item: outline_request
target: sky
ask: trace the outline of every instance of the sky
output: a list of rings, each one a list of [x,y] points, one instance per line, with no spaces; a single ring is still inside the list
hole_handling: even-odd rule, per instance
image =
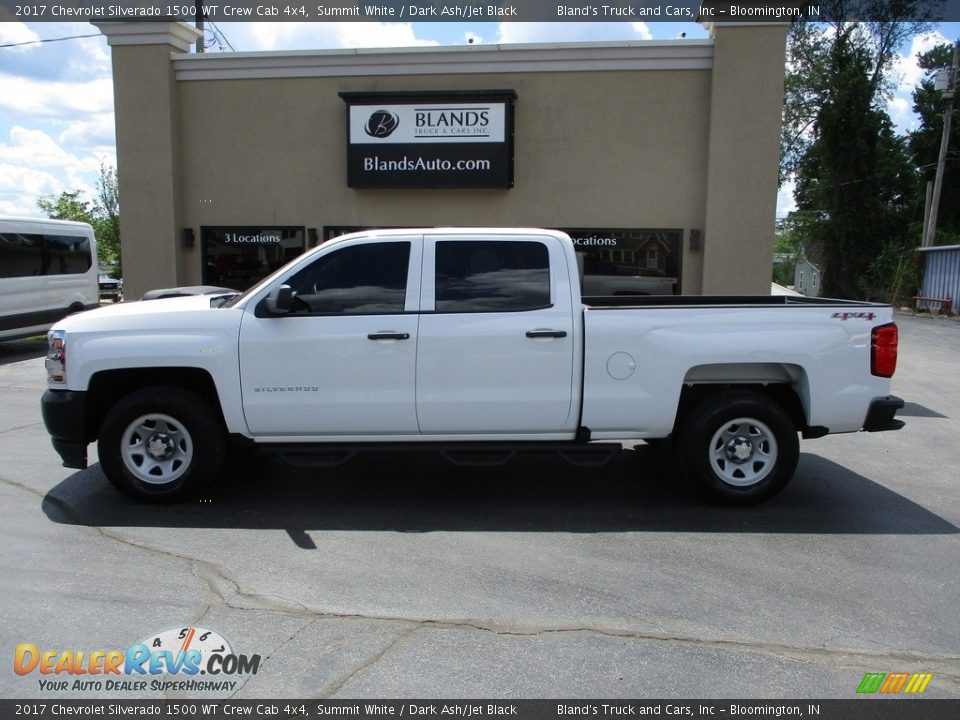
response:
[[[84,23],[26,23],[0,22],[0,216],[42,216],[35,202],[43,196],[58,196],[62,191],[81,190],[84,198],[92,201],[100,166],[116,164],[110,48],[94,26]],[[705,29],[697,23],[574,23],[383,23],[369,22],[321,23],[230,23],[208,27],[208,52],[385,47],[584,41],[613,41],[709,37]],[[938,43],[952,42],[960,36],[960,23],[944,23],[930,34],[915,37],[901,48],[896,67],[902,83],[888,105],[891,118],[902,133],[916,127],[910,91],[924,77],[916,63],[916,55]],[[793,206],[791,185],[785,185],[779,192],[777,214],[783,217]],[[40,43],[33,40],[71,38]]]

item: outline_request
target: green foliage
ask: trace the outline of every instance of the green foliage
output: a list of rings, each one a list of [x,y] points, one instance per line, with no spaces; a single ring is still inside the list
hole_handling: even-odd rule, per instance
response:
[[[790,217],[782,219],[777,222],[774,240],[774,254],[782,258],[779,262],[775,262],[773,270],[773,281],[784,286],[793,286],[796,262],[796,255],[804,238],[801,227],[803,215],[798,213],[793,213]]]
[[[98,223],[94,226],[98,240],[98,245],[110,260],[115,268],[114,273],[116,277],[120,277],[120,269],[122,264],[119,217],[119,196],[117,174],[115,168],[101,164],[97,185],[97,198],[95,205],[99,211]]]
[[[917,180],[904,140],[896,136],[885,107],[895,82],[892,70],[898,48],[912,35],[927,29],[926,24],[901,21],[916,16],[916,3],[900,2],[884,6],[887,22],[840,22],[829,25],[798,24],[792,28],[789,40],[783,134],[781,144],[781,178],[794,177],[798,210],[790,225],[791,234],[815,256],[823,272],[823,294],[835,297],[886,300],[902,285],[904,257],[913,252],[917,238],[908,234],[916,206]],[[868,17],[881,18],[872,4]],[[847,10],[865,3],[834,3],[846,6]]]
[[[64,191],[58,196],[45,196],[37,199],[37,206],[49,217],[53,219],[69,220],[88,223],[93,227],[97,243],[97,252],[100,265],[111,268],[111,274],[118,278],[122,275],[119,221],[119,200],[116,171],[113,167],[101,164],[97,185],[97,198],[92,202],[81,199],[82,190]]]
[[[927,77],[913,92],[913,108],[920,120],[920,127],[909,135],[908,148],[913,162],[920,172],[921,200],[925,191],[926,182],[934,182],[943,128],[943,110],[942,95],[934,89],[933,76],[937,70],[949,68],[952,61],[953,47],[949,44],[941,44],[919,56],[919,66],[928,71]],[[952,124],[940,199],[935,244],[956,244],[960,233],[960,123],[955,115]]]
[[[778,263],[774,265],[772,278],[773,282],[786,287],[794,285],[794,278],[796,261],[794,256],[788,260]]]
[[[88,223],[92,224],[94,217],[94,210],[89,202],[80,199],[81,190],[63,191],[59,197],[49,196],[42,197],[37,200],[37,205],[50,219],[69,220]]]

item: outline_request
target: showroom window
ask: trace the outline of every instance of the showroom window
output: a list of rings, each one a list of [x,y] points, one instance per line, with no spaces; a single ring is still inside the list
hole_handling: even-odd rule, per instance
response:
[[[671,295],[680,293],[680,272],[683,231],[679,229],[575,228],[563,228],[571,236],[582,268],[582,294],[589,296],[641,295]]]
[[[203,282],[208,285],[219,286],[239,290],[245,290],[305,251],[305,228],[301,226],[226,226],[212,227],[201,227],[201,235],[204,259]]]

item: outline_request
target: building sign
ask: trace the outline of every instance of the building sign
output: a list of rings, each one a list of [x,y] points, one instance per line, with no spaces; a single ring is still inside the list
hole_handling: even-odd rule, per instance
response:
[[[222,239],[225,244],[280,244],[282,241],[282,232],[278,230],[272,230],[270,231],[254,231],[250,233],[228,231],[222,232]]]
[[[513,90],[426,93],[341,93],[340,97],[348,104],[347,145],[348,186],[354,188],[481,188],[513,187]]]

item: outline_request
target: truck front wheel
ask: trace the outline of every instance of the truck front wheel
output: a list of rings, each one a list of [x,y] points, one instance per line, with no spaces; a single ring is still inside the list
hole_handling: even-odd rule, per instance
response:
[[[159,386],[138,390],[121,399],[108,413],[101,427],[98,442],[98,452],[102,469],[111,483],[122,492],[137,499],[149,501],[174,501],[186,498],[219,474],[225,454],[226,441],[221,420],[204,399],[191,391],[173,386]]]
[[[783,489],[795,471],[799,456],[799,440],[794,422],[780,405],[762,395],[750,392],[730,391],[709,397],[693,408],[681,433],[678,451],[682,473],[710,497],[731,504],[751,504],[771,497]]]

